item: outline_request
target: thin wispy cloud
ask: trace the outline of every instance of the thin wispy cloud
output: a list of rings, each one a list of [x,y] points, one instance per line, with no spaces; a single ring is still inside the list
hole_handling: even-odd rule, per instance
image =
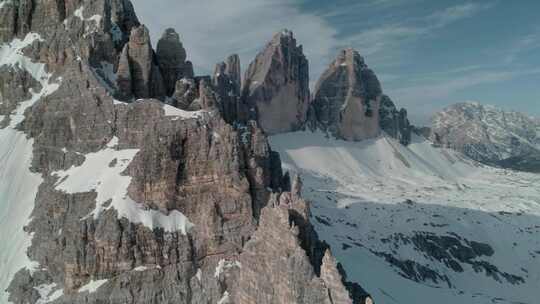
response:
[[[519,38],[511,44],[511,46],[506,50],[504,50],[505,54],[503,56],[503,62],[506,64],[511,64],[516,62],[522,54],[539,49],[540,49],[540,30],[538,30],[533,33],[524,36]]]
[[[188,54],[188,58],[194,63],[198,74],[210,73],[217,62],[222,61],[228,54],[239,53],[244,69],[276,32],[284,28],[293,30],[299,43],[303,45],[310,64],[310,80],[313,84],[341,48],[354,47],[365,57],[366,61],[378,74],[385,90],[399,105],[411,108],[409,113],[427,112],[457,100],[458,93],[485,84],[513,82],[520,83],[538,76],[523,55],[530,56],[540,48],[540,29],[535,15],[529,18],[530,27],[523,18],[524,10],[511,11],[517,7],[498,0],[464,1],[450,7],[440,1],[416,0],[337,0],[331,3],[321,0],[154,0],[132,0],[142,21],[150,28],[155,44],[164,28],[175,27],[180,35]],[[524,25],[519,33],[527,33],[520,36],[502,30],[501,23],[511,19],[513,27]],[[502,9],[506,19],[500,19]]]
[[[241,56],[242,65],[246,67],[260,49],[271,39],[273,34],[285,28],[293,30],[299,43],[304,45],[304,50],[311,62],[315,62],[316,67],[323,57],[325,61],[333,55],[335,46],[339,43],[335,40],[336,30],[323,18],[300,10],[293,1],[279,0],[186,0],[182,1],[170,0],[149,1],[145,0],[134,0],[137,10],[142,20],[150,29],[155,41],[166,27],[174,27],[180,35],[188,54],[188,58],[192,61],[200,73],[209,73],[217,62],[222,61],[228,54],[237,53]]]
[[[359,49],[361,53],[367,56],[372,56],[371,60],[375,62],[380,61],[385,61],[389,56],[384,53],[391,52],[395,61],[400,61],[400,55],[395,53],[405,44],[413,42],[427,35],[461,20],[467,18],[471,17],[478,13],[491,7],[491,5],[469,3],[446,8],[426,16],[417,17],[397,23],[377,26],[346,37],[345,40],[351,45]]]
[[[424,122],[429,118],[429,114],[441,109],[445,104],[440,101],[444,101],[455,93],[466,89],[485,84],[491,84],[510,81],[517,78],[535,75],[540,75],[540,68],[523,69],[515,70],[502,70],[498,69],[488,70],[477,70],[473,72],[464,67],[459,75],[455,75],[451,78],[446,76],[438,78],[432,77],[431,81],[421,81],[416,84],[394,89],[389,92],[390,95],[399,97],[400,103],[416,109],[415,118],[417,121]],[[477,69],[476,66],[473,70]]]

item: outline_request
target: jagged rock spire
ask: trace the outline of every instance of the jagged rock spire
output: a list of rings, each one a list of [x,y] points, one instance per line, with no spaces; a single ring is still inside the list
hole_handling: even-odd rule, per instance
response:
[[[243,101],[255,111],[260,125],[267,134],[273,134],[298,130],[302,128],[306,120],[309,101],[309,77],[308,62],[303,53],[302,46],[298,46],[292,32],[285,30],[274,35],[273,39],[267,44],[264,50],[259,53],[246,71],[242,95]]]
[[[376,137],[383,131],[405,144],[410,143],[411,129],[405,110],[399,111],[389,97],[383,94],[380,82],[375,74],[366,64],[363,57],[354,49],[349,48],[341,51],[325,72],[321,76],[316,85],[313,97],[311,113],[313,113],[315,123],[318,127],[331,133],[335,136],[347,140],[356,141]]]
[[[322,128],[332,133],[336,136],[348,140],[360,140],[378,136],[380,132],[378,117],[379,104],[382,91],[378,80],[373,71],[369,69],[358,52],[352,49],[345,49],[340,52],[337,57],[319,79],[316,85],[312,104],[317,121]]]
[[[117,84],[120,90],[119,96],[130,96],[130,94],[137,98],[162,97],[166,94],[161,73],[154,58],[154,52],[152,48],[148,29],[143,25],[133,28],[130,35],[129,42],[125,45],[121,55],[117,75]],[[127,84],[129,79],[131,79],[131,83]],[[131,87],[131,92],[127,90]]]
[[[186,52],[180,40],[179,34],[172,28],[166,29],[158,43],[156,52],[159,66],[163,76],[166,93],[169,97],[174,91],[176,82],[184,77],[189,78],[193,78],[193,68],[191,63],[186,61]]]
[[[240,94],[241,82],[241,72],[240,59],[238,55],[236,54],[232,54],[234,55],[229,56],[225,62],[225,68],[224,72],[230,79],[236,90],[237,94]]]
[[[219,107],[223,117],[229,123],[237,122],[243,120],[243,106],[240,102],[240,60],[238,55],[235,54],[228,57],[225,62],[218,63],[216,65],[212,79],[212,84],[219,98]]]

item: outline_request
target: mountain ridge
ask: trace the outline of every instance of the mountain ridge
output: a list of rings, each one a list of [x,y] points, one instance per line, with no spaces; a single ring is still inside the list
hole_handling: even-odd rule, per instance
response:
[[[540,125],[539,120],[526,114],[513,111],[505,111],[494,106],[484,105],[477,102],[466,102],[453,105],[434,115],[430,137],[435,143],[458,150],[472,158],[481,162],[501,167],[526,171],[539,172],[540,148]]]

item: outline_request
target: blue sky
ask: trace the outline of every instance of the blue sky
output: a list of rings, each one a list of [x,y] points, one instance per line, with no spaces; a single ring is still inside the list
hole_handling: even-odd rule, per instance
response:
[[[174,27],[180,33],[189,57],[194,63],[199,73],[209,73],[216,63],[232,53],[239,53],[245,68],[274,33],[285,27],[293,30],[299,43],[304,44],[304,50],[310,62],[311,81],[314,82],[341,48],[354,47],[365,57],[367,64],[379,75],[385,92],[399,105],[407,108],[413,121],[419,124],[426,123],[432,113],[451,103],[466,101],[475,101],[540,116],[540,1],[528,0],[515,1],[375,0],[226,0],[133,0],[139,17],[151,30],[155,42],[165,27]]]

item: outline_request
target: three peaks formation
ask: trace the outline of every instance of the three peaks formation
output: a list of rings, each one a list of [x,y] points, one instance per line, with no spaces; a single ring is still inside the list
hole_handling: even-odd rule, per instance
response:
[[[342,50],[319,78],[312,93],[309,88],[309,64],[291,30],[278,31],[242,74],[239,56],[233,54],[217,65],[212,76],[196,76],[178,32],[167,28],[153,50],[148,29],[141,24],[129,0],[1,0],[0,9],[0,223],[4,230],[0,234],[0,303],[326,303],[529,303],[537,291],[540,249],[535,233],[540,231],[538,175],[530,172],[540,172],[540,120],[474,103],[457,104],[435,115],[432,128],[417,128],[383,91],[379,79],[355,49]],[[469,223],[483,222],[487,228],[469,227]],[[516,204],[497,203],[502,196]],[[507,194],[522,185],[521,193]]]

